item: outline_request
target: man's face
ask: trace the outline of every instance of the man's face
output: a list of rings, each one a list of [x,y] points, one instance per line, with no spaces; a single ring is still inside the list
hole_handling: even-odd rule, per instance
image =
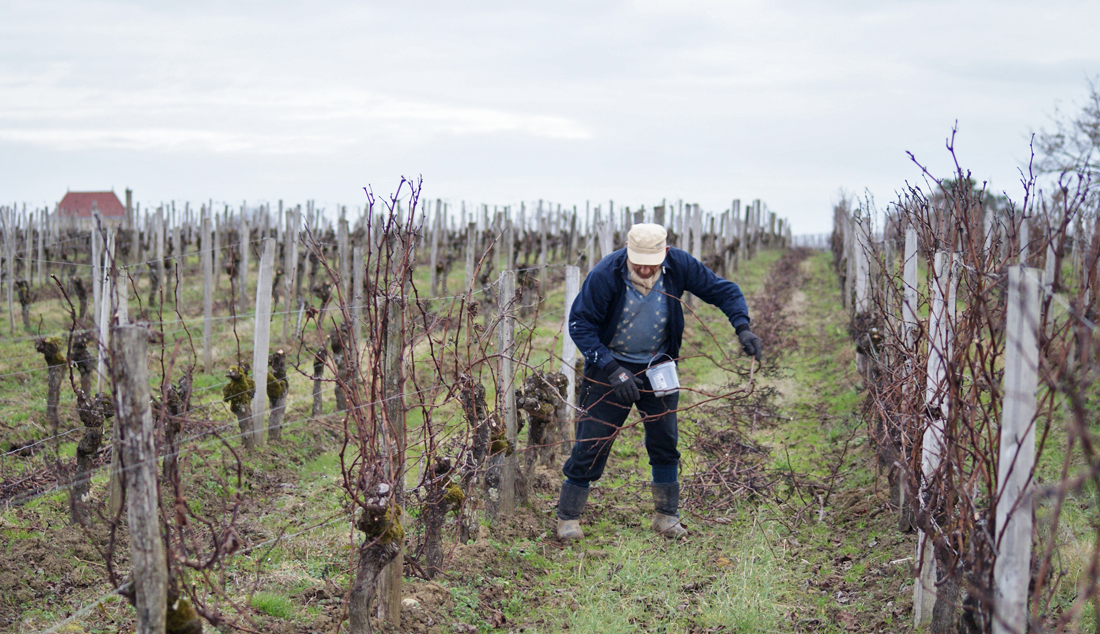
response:
[[[660,271],[661,267],[660,265],[641,265],[630,263],[629,265],[637,276],[643,279],[648,279],[654,276]]]

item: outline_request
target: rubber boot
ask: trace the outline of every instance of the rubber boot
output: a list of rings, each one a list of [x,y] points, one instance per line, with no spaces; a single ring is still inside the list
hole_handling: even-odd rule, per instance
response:
[[[676,481],[672,483],[652,483],[652,490],[655,512],[652,527],[658,534],[670,539],[677,539],[686,535],[687,531],[683,526],[678,515],[679,485]]]
[[[588,498],[589,489],[576,486],[566,481],[562,485],[557,511],[557,528],[556,533],[559,540],[566,542],[578,541],[584,537],[583,532],[580,527],[579,518]]]

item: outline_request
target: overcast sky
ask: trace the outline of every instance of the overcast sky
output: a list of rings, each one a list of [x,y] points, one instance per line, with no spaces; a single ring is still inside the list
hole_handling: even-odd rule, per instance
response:
[[[0,199],[53,206],[67,190],[132,188],[143,205],[168,200],[278,201],[362,205],[365,184],[380,193],[392,190],[401,176],[424,176],[424,197],[504,205],[542,198],[565,204],[646,205],[683,198],[717,212],[733,200],[760,198],[802,233],[826,231],[840,188],[861,196],[866,188],[881,206],[920,174],[905,153],[911,151],[937,174],[948,175],[951,163],[943,144],[958,120],[957,154],[978,180],[1016,197],[1031,130],[1047,127],[1057,105],[1073,113],[1086,95],[1087,79],[1100,73],[1100,2],[914,2],[910,1],[766,2],[641,0],[633,2],[398,2],[380,3],[16,1],[0,0]]]

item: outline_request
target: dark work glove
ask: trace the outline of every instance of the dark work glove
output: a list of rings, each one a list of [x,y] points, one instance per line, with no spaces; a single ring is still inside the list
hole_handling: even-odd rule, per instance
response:
[[[641,396],[639,389],[643,384],[641,380],[616,362],[612,361],[612,363],[607,366],[607,370],[610,377],[610,383],[617,398],[622,401],[629,403],[633,403],[639,400]]]
[[[757,361],[761,361],[762,357],[762,344],[760,338],[749,330],[746,329],[741,331],[738,335],[741,344],[746,355],[753,356]]]

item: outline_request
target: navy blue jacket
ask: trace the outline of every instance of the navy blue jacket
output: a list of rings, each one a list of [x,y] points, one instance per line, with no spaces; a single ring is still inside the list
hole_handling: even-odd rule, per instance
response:
[[[572,306],[569,317],[569,333],[577,347],[584,355],[586,365],[604,369],[614,360],[608,346],[615,332],[625,301],[627,255],[624,247],[599,261],[587,276]],[[669,311],[668,332],[669,355],[678,359],[684,325],[681,297],[687,291],[722,310],[738,333],[749,327],[750,321],[744,296],[736,284],[721,278],[687,252],[674,247],[669,249],[662,267],[662,277]]]

